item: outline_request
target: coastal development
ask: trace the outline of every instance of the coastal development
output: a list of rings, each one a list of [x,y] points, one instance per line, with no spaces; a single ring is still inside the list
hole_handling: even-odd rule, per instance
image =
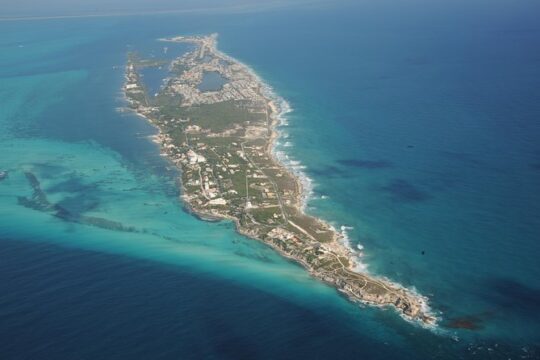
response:
[[[429,313],[425,298],[391,281],[358,271],[357,257],[344,241],[342,234],[322,220],[303,213],[303,182],[289,169],[276,159],[272,151],[277,135],[275,128],[279,123],[280,107],[272,93],[248,67],[217,50],[217,35],[207,36],[178,36],[161,41],[187,43],[191,45],[189,52],[167,64],[171,75],[156,94],[149,94],[141,75],[143,68],[164,66],[165,62],[159,59],[142,59],[135,53],[129,54],[124,90],[131,108],[154,125],[159,131],[155,138],[160,145],[162,153],[181,170],[182,197],[187,207],[198,217],[209,220],[228,219],[234,221],[239,232],[249,237],[262,241],[303,266],[315,277],[333,286],[352,300],[373,305],[395,307],[405,318],[427,324],[434,324],[436,319]]]

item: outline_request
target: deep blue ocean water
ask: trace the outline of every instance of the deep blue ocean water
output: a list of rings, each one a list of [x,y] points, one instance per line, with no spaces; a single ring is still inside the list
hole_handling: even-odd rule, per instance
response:
[[[327,358],[480,359],[539,358],[540,250],[540,27],[536,22],[537,4],[475,1],[471,3],[436,4],[387,2],[242,14],[198,14],[0,22],[0,169],[10,173],[0,185],[0,359],[44,358],[58,359],[87,358]],[[174,172],[148,137],[154,130],[138,117],[117,110],[123,106],[121,90],[126,53],[134,49],[161,57],[164,45],[154,40],[164,36],[219,32],[221,49],[253,67],[292,107],[278,148],[302,164],[315,187],[307,210],[347,229],[352,246],[360,244],[367,269],[429,295],[432,308],[441,315],[441,326],[434,332],[407,323],[392,312],[353,305],[260,243],[238,236],[230,223],[203,223],[182,210]],[[32,187],[23,172],[33,172],[49,200],[76,214],[101,218],[122,225],[114,229],[71,222],[22,206],[19,197],[32,197]],[[456,321],[474,325],[472,330],[451,328]],[[160,87],[160,73],[152,77],[150,86]],[[166,56],[175,56],[184,50],[171,48]]]

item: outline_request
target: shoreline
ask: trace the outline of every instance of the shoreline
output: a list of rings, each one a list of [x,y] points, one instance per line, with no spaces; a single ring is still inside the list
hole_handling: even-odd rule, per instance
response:
[[[266,113],[268,124],[269,137],[264,151],[270,160],[276,167],[284,170],[294,180],[297,196],[293,197],[295,203],[291,206],[303,216],[308,216],[332,233],[332,240],[330,244],[325,244],[338,256],[344,256],[348,261],[348,266],[343,265],[343,273],[347,276],[360,277],[365,283],[363,287],[368,285],[379,287],[397,299],[395,304],[391,301],[378,299],[372,295],[360,295],[351,287],[338,278],[330,277],[324,273],[317,270],[303,258],[289,254],[274,243],[263,238],[254,230],[243,226],[238,218],[221,212],[198,208],[191,203],[189,193],[183,181],[179,181],[182,192],[181,199],[188,211],[203,220],[209,221],[230,220],[234,222],[237,232],[245,236],[262,242],[271,247],[283,256],[300,264],[315,278],[335,288],[351,301],[384,308],[391,306],[406,320],[429,327],[436,326],[437,319],[429,307],[427,298],[421,295],[415,290],[406,288],[399,284],[384,278],[371,274],[365,270],[365,266],[359,259],[361,255],[352,247],[347,239],[346,229],[342,225],[341,232],[323,219],[307,214],[306,207],[312,194],[312,180],[299,169],[282,158],[276,149],[281,134],[278,127],[286,123],[286,114],[292,111],[290,105],[273,91],[272,87],[264,82],[250,67],[217,49],[217,34],[203,39],[210,39],[212,46],[210,50],[218,58],[224,59],[232,64],[240,66],[241,70],[253,78],[258,85],[258,93],[266,102]],[[158,134],[153,136],[153,141],[160,145],[161,150],[165,149],[165,140],[166,136],[151,118],[132,108],[136,114],[141,116],[157,128]],[[169,39],[159,39],[159,41],[176,42],[198,42],[200,38],[191,38],[177,37]],[[126,72],[126,83],[124,87],[124,96],[132,106],[138,103],[127,96],[129,78]],[[165,151],[164,156],[168,156],[174,165],[181,168]],[[414,305],[416,309],[413,314],[409,314],[409,307]],[[288,221],[300,230],[304,230],[293,223]],[[406,304],[401,303],[406,300]]]
[[[301,193],[299,201],[299,208],[304,212],[311,198],[311,191],[306,194],[304,182],[312,183],[312,181],[306,174],[281,160],[276,154],[277,141],[279,140],[280,133],[277,127],[281,125],[282,117],[293,111],[286,100],[282,99],[272,91],[272,87],[262,81],[263,80],[250,69],[257,79],[262,82],[265,89],[271,93],[274,98],[282,101],[289,107],[285,110],[275,105],[273,98],[269,102],[269,106],[275,113],[275,120],[272,124],[272,136],[269,145],[269,153],[275,162],[289,170],[295,178]],[[350,253],[355,261],[350,270],[360,273],[357,268],[362,268],[361,273],[371,276],[377,277],[404,291],[412,293],[415,296],[422,299],[421,303],[423,311],[434,316],[431,309],[428,304],[428,298],[422,295],[415,289],[411,289],[389,279],[378,275],[372,274],[367,270],[367,264],[362,263],[359,259],[361,256],[351,245],[348,239],[346,231],[353,229],[342,224],[340,231],[330,224],[328,224],[332,230],[336,235],[336,241],[347,249]],[[350,300],[358,303],[381,308],[385,308],[389,305],[380,304],[364,300],[360,300],[352,293],[338,288],[337,291]],[[398,311],[398,315],[405,320],[414,324],[419,324],[424,327],[431,329],[437,328],[436,322],[439,320],[435,317],[434,324],[428,324],[414,320],[402,313]],[[299,263],[298,259],[292,257],[282,251],[278,247],[270,246],[283,256]],[[302,264],[314,278],[319,278],[316,273],[309,269],[308,264]],[[311,215],[320,221],[327,223],[328,222],[324,219]],[[332,286],[333,283],[322,280],[328,285]],[[285,150],[282,151],[286,155]]]

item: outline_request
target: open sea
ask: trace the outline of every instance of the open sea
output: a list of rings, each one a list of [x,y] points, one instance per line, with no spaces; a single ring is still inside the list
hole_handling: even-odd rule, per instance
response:
[[[253,12],[200,12],[143,16],[121,16],[0,22],[0,170],[9,172],[0,184],[0,359],[463,359],[540,359],[540,21],[540,3],[533,1],[380,1],[313,5]],[[307,211],[325,219],[344,231],[367,271],[391,279],[428,296],[431,308],[441,319],[437,329],[426,329],[403,320],[393,311],[355,305],[261,243],[239,236],[230,222],[202,222],[185,211],[180,201],[176,171],[148,138],[156,131],[141,118],[121,110],[125,103],[121,92],[127,51],[137,50],[148,56],[179,56],[186,48],[163,49],[157,38],[185,34],[206,34],[219,32],[219,49],[252,67],[292,108],[282,125],[277,151],[312,181]],[[28,172],[33,174],[48,201],[67,210],[73,216],[59,217],[24,206],[25,200],[37,196]],[[149,88],[157,91],[167,71],[145,73]],[[81,218],[98,220],[82,223]]]

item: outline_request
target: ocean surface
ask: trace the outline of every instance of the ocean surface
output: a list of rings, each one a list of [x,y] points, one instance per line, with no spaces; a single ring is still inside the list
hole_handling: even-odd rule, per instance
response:
[[[9,173],[0,186],[0,359],[186,359],[190,358],[231,359],[332,358],[389,359],[540,359],[540,66],[540,6],[531,1],[474,2],[359,2],[340,6],[324,5],[243,13],[218,12],[165,15],[104,17],[0,22],[0,169]],[[127,52],[135,50],[149,56],[174,58],[186,50],[154,41],[158,38],[182,34],[219,33],[220,49],[252,67],[292,107],[281,127],[276,152],[312,180],[306,211],[326,219],[344,231],[367,271],[391,279],[428,296],[431,308],[442,319],[435,330],[404,322],[394,311],[354,305],[261,243],[239,236],[230,222],[204,223],[183,210],[175,171],[148,137],[156,131],[142,119],[121,109],[125,105],[121,90]],[[63,216],[26,206],[28,199],[44,198],[71,215]],[[157,92],[167,71],[145,73],[148,88]]]

